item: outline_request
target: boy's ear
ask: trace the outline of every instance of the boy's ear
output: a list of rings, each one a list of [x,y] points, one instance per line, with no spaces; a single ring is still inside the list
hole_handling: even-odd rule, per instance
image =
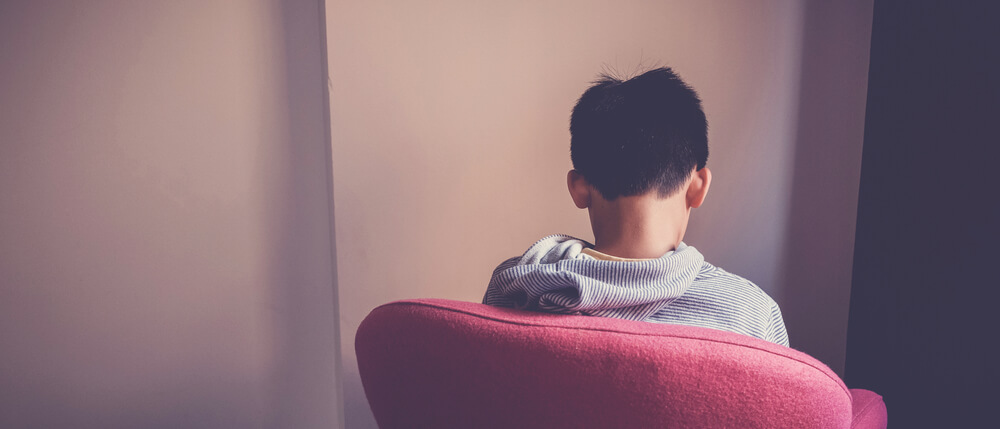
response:
[[[581,174],[575,170],[570,170],[567,175],[567,184],[570,195],[575,205],[580,209],[589,208],[591,204],[591,188],[582,174]]]
[[[707,195],[711,182],[712,177],[711,172],[708,167],[703,167],[703,168],[694,172],[690,183],[687,189],[686,201],[689,208],[697,208],[702,205]]]

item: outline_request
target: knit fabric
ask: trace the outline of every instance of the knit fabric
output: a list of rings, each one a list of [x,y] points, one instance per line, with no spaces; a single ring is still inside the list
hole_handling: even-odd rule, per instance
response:
[[[586,248],[593,248],[590,243],[565,235],[551,235],[536,242],[522,256],[509,259],[500,264],[494,272],[483,300],[488,305],[554,313],[584,315],[703,327],[739,333],[788,346],[788,339],[779,307],[766,293],[750,281],[708,263],[694,247],[681,243],[676,249],[656,259],[629,261],[598,260],[582,252]]]

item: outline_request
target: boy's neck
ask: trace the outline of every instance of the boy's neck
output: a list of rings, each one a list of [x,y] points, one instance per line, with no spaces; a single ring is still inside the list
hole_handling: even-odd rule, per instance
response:
[[[644,195],[628,197],[619,197],[612,201],[599,198],[591,206],[589,211],[593,230],[595,235],[595,251],[622,258],[637,259],[647,259],[658,258],[668,252],[676,249],[683,238],[686,228],[690,211],[686,206],[682,196],[678,195],[660,199],[654,193]]]

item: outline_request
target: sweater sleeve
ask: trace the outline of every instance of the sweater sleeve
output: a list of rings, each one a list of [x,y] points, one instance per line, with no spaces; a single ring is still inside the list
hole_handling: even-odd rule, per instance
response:
[[[483,304],[501,307],[513,307],[513,302],[501,295],[497,281],[498,274],[509,268],[516,266],[521,258],[517,257],[513,257],[506,260],[497,266],[493,272],[492,276],[484,296],[482,303]]]
[[[789,342],[785,325],[783,321],[782,315],[778,304],[772,301],[769,324],[767,329],[766,340],[789,347]]]

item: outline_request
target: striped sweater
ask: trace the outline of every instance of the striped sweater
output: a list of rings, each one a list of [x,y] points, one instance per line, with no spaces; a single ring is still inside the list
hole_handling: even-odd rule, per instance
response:
[[[482,303],[489,305],[555,313],[576,314],[705,327],[744,334],[787,346],[788,339],[779,307],[769,296],[752,282],[707,263],[695,248],[681,243],[678,248],[656,259],[629,261],[598,260],[581,251],[593,246],[586,242],[566,235],[552,235],[539,240],[521,256],[506,260],[496,267]]]

